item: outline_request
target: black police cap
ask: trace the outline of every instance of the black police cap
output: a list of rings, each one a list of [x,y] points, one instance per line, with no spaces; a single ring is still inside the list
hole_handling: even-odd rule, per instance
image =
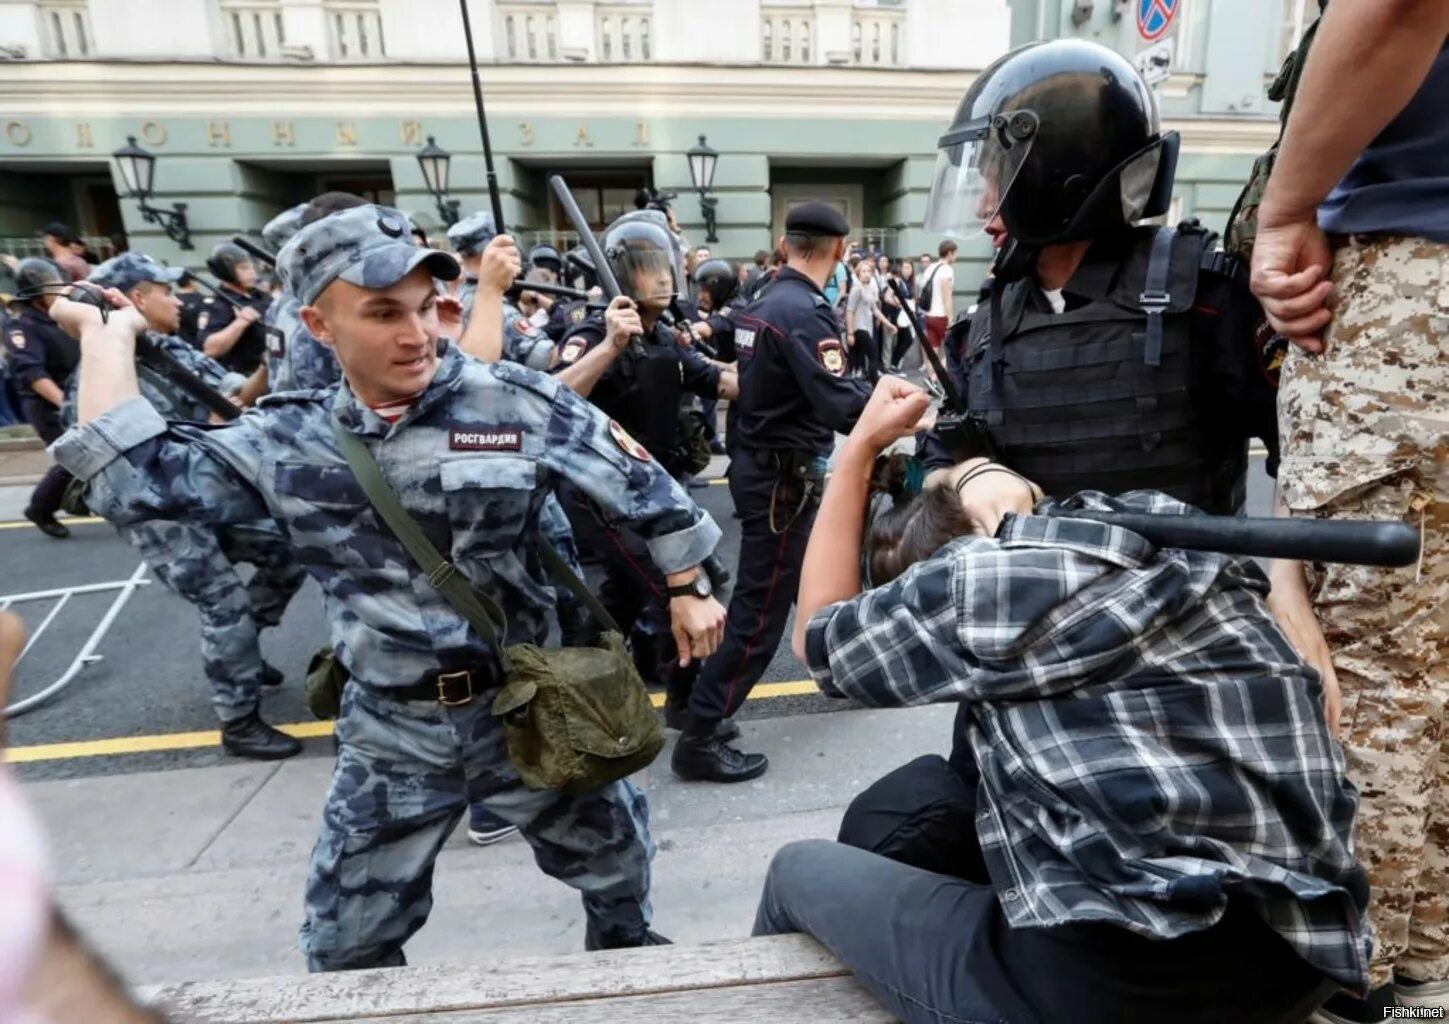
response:
[[[850,232],[849,225],[841,213],[834,207],[827,203],[819,201],[811,201],[795,206],[787,215],[785,222],[785,233],[789,235],[808,237],[846,237]]]

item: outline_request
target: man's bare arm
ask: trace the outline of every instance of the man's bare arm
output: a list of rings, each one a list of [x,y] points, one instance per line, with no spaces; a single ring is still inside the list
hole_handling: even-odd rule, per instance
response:
[[[121,307],[112,310],[107,321],[103,322],[98,307],[62,298],[53,305],[49,314],[64,331],[80,340],[82,352],[77,407],[77,423],[85,424],[124,402],[140,395],[135,366],[135,339],[146,327],[146,321],[115,291],[106,291],[107,298]]]
[[[1404,109],[1422,84],[1449,34],[1449,4],[1441,0],[1339,0],[1329,6],[1317,31],[1262,206],[1262,214],[1276,218],[1314,210],[1372,140]]]
[[[246,319],[239,310],[236,318],[225,327],[210,335],[203,343],[202,349],[204,354],[214,359],[225,355],[231,351],[256,318]]]

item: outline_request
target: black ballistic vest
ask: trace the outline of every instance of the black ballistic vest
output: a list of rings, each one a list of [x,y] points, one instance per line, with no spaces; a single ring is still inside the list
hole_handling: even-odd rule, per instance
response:
[[[969,339],[969,409],[983,417],[1004,462],[1036,482],[1050,495],[1066,496],[1087,488],[1115,494],[1137,489],[1156,489],[1216,514],[1235,513],[1242,501],[1245,446],[1226,444],[1215,434],[1201,395],[1194,393],[1196,359],[1192,347],[1192,311],[1200,269],[1213,236],[1200,229],[1145,228],[1136,230],[1115,283],[1105,297],[1060,314],[1037,312],[1028,301],[1034,281],[1016,281],[1001,289],[995,316],[984,301],[973,319]]]

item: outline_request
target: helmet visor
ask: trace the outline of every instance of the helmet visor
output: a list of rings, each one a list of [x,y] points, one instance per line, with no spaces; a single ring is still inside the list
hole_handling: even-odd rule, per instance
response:
[[[997,215],[1032,149],[1034,135],[1028,130],[1024,138],[1017,136],[1008,125],[1018,128],[1030,121],[1029,128],[1034,128],[1035,117],[1007,114],[981,120],[949,133],[940,139],[937,163],[924,223],[925,231],[966,239],[979,235]]]

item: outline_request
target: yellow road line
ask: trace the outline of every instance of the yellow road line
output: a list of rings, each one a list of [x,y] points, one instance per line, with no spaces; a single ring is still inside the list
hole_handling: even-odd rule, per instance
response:
[[[59,516],[59,521],[68,526],[95,524],[105,522],[104,518],[92,516],[81,517]],[[36,529],[35,525],[28,520],[0,522],[0,530],[9,530],[25,528]]]
[[[220,745],[220,731],[213,730],[44,744],[12,748],[5,751],[4,760],[14,764],[215,747]],[[813,681],[802,681],[757,684],[748,700],[759,700],[819,693]],[[334,730],[332,721],[317,721],[279,725],[280,730],[300,739],[330,736]],[[651,694],[651,701],[656,708],[664,706],[665,694]]]

